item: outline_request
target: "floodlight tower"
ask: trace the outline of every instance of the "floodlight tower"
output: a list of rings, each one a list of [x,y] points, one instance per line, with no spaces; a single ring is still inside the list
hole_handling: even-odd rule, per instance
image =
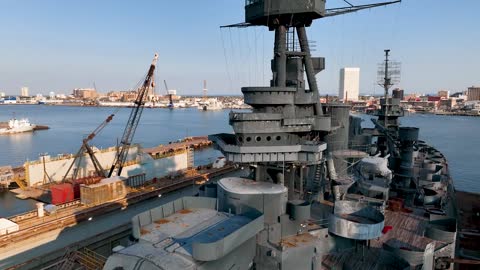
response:
[[[324,180],[324,157],[323,153],[326,149],[325,136],[335,128],[330,116],[325,114],[319,99],[318,87],[315,75],[325,68],[324,58],[311,56],[306,30],[314,20],[323,18],[394,3],[398,1],[332,9],[325,9],[325,0],[246,0],[245,13],[245,22],[223,27],[238,27],[263,26],[275,32],[273,56],[271,62],[272,78],[269,86],[242,87],[245,103],[253,107],[251,113],[230,112],[229,120],[235,134],[218,134],[210,136],[228,160],[252,165],[255,180],[286,184],[289,191],[289,199],[308,197],[314,199],[319,198]],[[306,74],[307,83],[304,79]]]

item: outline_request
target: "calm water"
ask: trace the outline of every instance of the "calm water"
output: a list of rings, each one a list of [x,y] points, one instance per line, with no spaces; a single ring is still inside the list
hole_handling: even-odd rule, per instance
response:
[[[17,118],[28,117],[32,123],[50,126],[50,130],[7,136],[0,136],[0,165],[21,165],[25,160],[37,159],[40,153],[47,153],[53,156],[62,153],[75,153],[80,146],[81,139],[94,129],[110,114],[117,111],[113,121],[92,141],[92,145],[99,147],[106,147],[115,145],[122,133],[130,112],[128,108],[117,109],[113,108],[79,107],[46,106],[34,105],[1,105],[0,110],[0,121],[6,121],[12,117],[14,113]],[[402,125],[421,127],[420,137],[443,152],[448,158],[456,189],[480,192],[480,175],[477,171],[480,157],[480,118],[425,115],[412,115],[402,118]],[[176,140],[188,136],[197,136],[223,132],[233,132],[228,124],[228,110],[218,111],[199,111],[195,109],[180,109],[176,110],[158,109],[145,109],[134,139],[145,147],[150,147]],[[34,200],[18,201],[12,194],[5,192],[0,192],[0,216],[8,216],[28,210],[34,207]],[[194,161],[198,164],[212,162],[219,153],[212,150],[196,152]],[[367,116],[363,116],[365,126],[371,126]]]

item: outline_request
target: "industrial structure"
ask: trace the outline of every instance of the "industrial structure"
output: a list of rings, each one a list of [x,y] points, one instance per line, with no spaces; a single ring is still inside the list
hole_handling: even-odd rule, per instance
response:
[[[186,148],[170,152],[162,151],[160,147],[143,151],[138,145],[132,144],[133,138],[141,117],[144,105],[148,97],[148,93],[154,86],[154,71],[158,57],[156,53],[145,79],[139,89],[135,101],[118,147],[112,147],[105,149],[97,149],[89,144],[113,119],[114,114],[109,115],[98,127],[82,140],[81,147],[75,155],[61,155],[54,158],[44,154],[38,161],[25,162],[24,167],[24,177],[15,180],[21,188],[28,187],[50,186],[52,204],[64,203],[79,198],[82,193],[95,194],[89,197],[94,197],[101,193],[100,189],[108,185],[122,187],[112,182],[127,184],[134,187],[142,184],[148,180],[161,177],[193,167],[193,149]],[[126,195],[125,188],[113,193]],[[111,167],[109,171],[103,168]],[[109,201],[103,197],[102,201]],[[42,192],[38,197],[44,196]]]
[[[47,155],[35,160],[25,162],[23,166],[25,172],[24,181],[26,186],[34,187],[50,183],[59,183],[65,180],[88,177],[96,175],[96,170],[88,153],[83,153],[79,155],[62,155],[54,157]],[[172,153],[162,153],[160,148],[143,149],[138,145],[134,144],[130,148],[121,176],[128,177],[143,175],[145,179],[151,179],[155,177],[161,177],[173,172],[184,170],[192,166],[189,162],[193,157],[188,157],[194,153],[187,150],[179,151]],[[92,149],[98,162],[103,168],[107,168],[112,165],[115,157],[117,148],[113,147],[102,149],[98,149],[92,145]],[[75,169],[67,172],[68,168],[71,164],[75,164]],[[48,174],[48,178],[44,177]]]

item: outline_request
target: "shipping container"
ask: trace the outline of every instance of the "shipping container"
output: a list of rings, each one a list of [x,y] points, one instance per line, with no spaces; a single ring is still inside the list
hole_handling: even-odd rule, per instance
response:
[[[131,176],[127,179],[127,185],[130,187],[138,187],[144,185],[146,181],[146,176],[144,173],[142,174]]]
[[[123,198],[126,196],[127,191],[125,181],[126,183],[127,178],[118,176],[116,177],[102,179],[99,183],[91,185],[80,185],[80,196],[82,205],[91,206],[102,204],[106,202]]]
[[[0,218],[0,235],[3,235],[18,231],[19,229],[19,225],[9,220],[4,218]]]
[[[55,205],[73,201],[74,199],[74,194],[73,185],[70,183],[63,183],[61,184],[57,184],[50,186],[51,196],[51,203]]]
[[[74,196],[75,199],[80,199],[80,185],[84,184],[87,185],[95,184],[99,183],[102,179],[102,177],[96,176],[93,176],[89,177],[79,178],[77,179],[69,181],[71,182],[73,186]]]

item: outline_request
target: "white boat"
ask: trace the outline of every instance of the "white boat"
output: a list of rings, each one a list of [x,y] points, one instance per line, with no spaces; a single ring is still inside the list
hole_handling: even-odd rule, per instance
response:
[[[19,120],[14,118],[15,119],[10,119],[8,122],[8,127],[4,128],[0,128],[0,135],[7,134],[12,134],[16,133],[29,132],[34,130],[36,126],[36,125],[31,124],[28,119],[24,118]]]
[[[218,99],[214,98],[209,98],[208,100],[204,101],[198,102],[198,109],[206,111],[209,110],[219,110],[223,109],[223,104]]]

